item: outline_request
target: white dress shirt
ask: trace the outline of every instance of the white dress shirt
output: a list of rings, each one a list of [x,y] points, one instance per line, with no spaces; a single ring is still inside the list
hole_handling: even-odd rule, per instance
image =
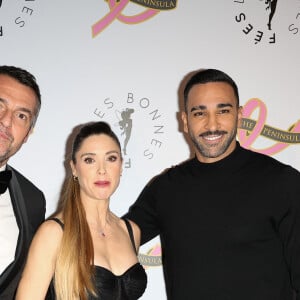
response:
[[[0,194],[0,276],[3,272],[14,260],[17,243],[19,233],[19,229],[17,223],[10,197],[9,189],[7,189],[4,194]],[[0,169],[0,171],[4,171],[6,166],[2,166]]]

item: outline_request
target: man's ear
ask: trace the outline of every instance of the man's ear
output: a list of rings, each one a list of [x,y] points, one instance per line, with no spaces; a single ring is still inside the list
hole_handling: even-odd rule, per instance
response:
[[[28,132],[23,141],[23,143],[26,143],[29,137],[33,132],[34,131],[34,127],[31,127]]]
[[[242,122],[243,112],[243,108],[241,105],[238,109],[238,128],[241,128]]]
[[[182,111],[181,113],[181,117],[183,124],[183,129],[185,133],[188,133],[187,117],[187,116],[186,112]]]

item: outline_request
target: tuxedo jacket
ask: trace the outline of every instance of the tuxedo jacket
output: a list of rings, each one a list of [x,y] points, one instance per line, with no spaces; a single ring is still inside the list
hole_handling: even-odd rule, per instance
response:
[[[35,233],[40,224],[44,221],[46,206],[44,194],[32,183],[21,174],[9,165],[7,165],[7,170],[12,170],[12,177],[9,186],[9,190],[14,212],[19,229],[19,233],[14,261],[10,264],[0,276],[0,300],[14,300],[15,294],[26,260],[29,247]]]

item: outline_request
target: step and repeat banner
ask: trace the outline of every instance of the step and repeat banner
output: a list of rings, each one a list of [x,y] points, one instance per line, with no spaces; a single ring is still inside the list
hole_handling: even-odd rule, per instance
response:
[[[10,163],[22,172],[44,191],[47,198],[47,216],[55,210],[67,171],[65,167],[70,148],[70,137],[74,128],[80,124],[90,121],[103,120],[109,122],[121,141],[124,158],[124,170],[119,189],[111,198],[111,209],[121,216],[135,200],[144,186],[152,177],[165,169],[186,159],[192,155],[181,130],[178,114],[180,107],[179,86],[186,74],[201,68],[217,68],[231,75],[239,86],[241,103],[244,107],[244,118],[237,136],[243,146],[269,155],[300,170],[300,0],[294,0],[164,0],[91,0],[87,1],[55,0],[0,0],[0,64],[15,65],[26,69],[35,75],[40,86],[42,95],[42,106],[35,130],[28,141]],[[161,254],[159,237],[141,247],[139,257],[146,269],[149,279],[148,287],[142,299],[166,299],[161,264]]]

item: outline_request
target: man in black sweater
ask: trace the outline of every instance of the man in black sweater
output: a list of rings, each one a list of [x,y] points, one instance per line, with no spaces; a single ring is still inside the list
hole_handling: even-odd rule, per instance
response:
[[[163,266],[168,299],[173,300],[292,300],[295,293],[300,300],[300,173],[295,169],[268,156],[243,149],[236,140],[237,129],[242,118],[242,109],[239,105],[238,89],[234,81],[224,72],[212,68],[195,73],[186,84],[184,91],[184,110],[182,114],[184,130],[191,139],[195,153],[194,158],[174,167],[159,175],[146,186],[126,216],[140,226],[142,234],[142,244],[160,234],[163,257]]]

